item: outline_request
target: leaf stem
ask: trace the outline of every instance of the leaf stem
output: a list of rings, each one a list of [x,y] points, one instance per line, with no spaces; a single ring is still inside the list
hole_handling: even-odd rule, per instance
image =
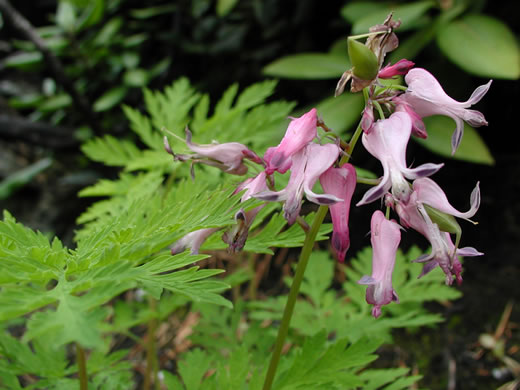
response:
[[[276,338],[275,345],[263,386],[263,390],[270,390],[273,383],[283,347],[288,333],[290,323],[303,278],[315,241],[318,232],[328,211],[328,206],[323,205],[319,207],[309,231],[307,232],[293,280],[284,311],[281,324]],[[362,132],[361,126],[360,122],[348,145],[346,152],[342,157],[340,161],[340,166],[349,161],[352,152]]]
[[[78,375],[80,383],[80,390],[88,390],[88,379],[86,361],[85,352],[79,343],[75,343],[76,351],[76,363],[78,367]]]

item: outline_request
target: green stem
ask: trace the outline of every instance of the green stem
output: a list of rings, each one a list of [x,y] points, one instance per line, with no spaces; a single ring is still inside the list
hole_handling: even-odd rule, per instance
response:
[[[273,382],[285,340],[288,333],[290,322],[296,301],[303,278],[314,244],[316,236],[328,210],[328,206],[320,206],[316,214],[312,225],[307,235],[301,252],[300,257],[284,311],[281,324],[278,333],[274,349],[264,383],[263,390],[270,390]]]
[[[288,332],[290,323],[303,278],[315,241],[318,232],[328,211],[328,206],[323,205],[319,207],[312,224],[306,235],[295,274],[284,311],[280,327],[277,336],[274,349],[263,386],[263,390],[270,390],[274,379],[281,354]],[[347,154],[343,155],[340,161],[340,166],[348,162],[351,154],[362,132],[360,122],[348,145]]]
[[[157,365],[157,361],[155,339],[156,330],[157,326],[156,311],[156,306],[157,302],[154,298],[150,297],[149,300],[149,305],[151,310],[154,316],[149,320],[148,325],[146,348],[146,369],[144,378],[143,389],[146,390],[150,390],[152,387],[152,383],[156,382]]]
[[[76,348],[76,363],[78,367],[78,375],[80,383],[80,390],[88,390],[88,379],[86,362],[85,351],[78,342],[75,346]]]

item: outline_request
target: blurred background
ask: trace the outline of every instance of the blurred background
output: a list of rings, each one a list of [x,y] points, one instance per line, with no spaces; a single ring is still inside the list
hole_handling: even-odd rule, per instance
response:
[[[469,130],[463,154],[449,157],[449,138],[438,147],[411,141],[408,163],[445,162],[445,166],[435,177],[455,207],[467,210],[471,191],[479,180],[483,199],[476,219],[480,224],[463,223],[462,246],[474,246],[486,255],[465,261],[464,283],[459,288],[465,295],[453,305],[436,307],[448,320],[432,333],[427,330],[398,338],[399,350],[388,351],[388,359],[419,363],[426,388],[447,388],[452,367],[467,389],[488,388],[512,375],[504,367],[503,356],[519,360],[520,286],[520,155],[516,139],[519,126],[515,117],[519,88],[520,59],[518,48],[520,4],[516,1],[355,1],[197,0],[193,1],[137,0],[0,0],[0,205],[28,227],[59,237],[72,248],[77,216],[95,200],[76,197],[79,190],[103,177],[115,177],[117,170],[88,160],[80,150],[82,143],[106,133],[118,137],[132,137],[121,106],[143,107],[143,88],[161,89],[185,75],[198,90],[217,98],[234,82],[242,88],[265,79],[280,79],[273,98],[297,102],[297,111],[316,104],[325,122],[332,121],[334,129],[347,135],[355,124],[345,118],[348,108],[330,102],[338,79],[348,65],[345,37],[365,31],[368,26],[380,22],[391,9],[404,24],[397,32],[402,45],[393,58],[409,58],[435,75],[450,96],[460,101],[467,100],[474,89],[493,78],[491,90],[475,108],[483,112],[490,126]],[[376,206],[351,211],[351,254],[369,244],[365,223]],[[380,175],[378,162],[358,147],[352,162]],[[502,354],[485,347],[481,334],[491,333],[504,343]],[[427,248],[423,239],[408,233],[402,248],[415,244]],[[353,99],[351,105],[360,112],[359,100]],[[503,317],[501,332],[494,334]],[[432,133],[433,141],[441,135]]]

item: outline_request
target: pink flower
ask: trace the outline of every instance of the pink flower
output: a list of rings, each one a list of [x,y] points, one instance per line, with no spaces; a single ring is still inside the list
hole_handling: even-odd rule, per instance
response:
[[[314,108],[300,117],[292,119],[282,140],[278,146],[268,148],[264,156],[264,160],[267,164],[266,168],[266,172],[269,176],[276,171],[284,174],[291,166],[291,157],[301,150],[315,138],[317,134],[317,110]]]
[[[357,203],[358,206],[372,202],[382,197],[391,189],[393,196],[401,200],[407,200],[411,192],[410,185],[404,178],[412,179],[433,174],[444,165],[440,164],[427,163],[413,169],[406,166],[406,149],[411,133],[412,125],[410,116],[402,112],[395,112],[387,119],[377,121],[372,127],[370,133],[364,133],[362,137],[363,146],[375,157],[380,160],[383,167],[383,176],[379,184],[366,192],[361,201]]]
[[[389,79],[395,76],[400,75],[406,75],[409,71],[415,64],[415,63],[406,59],[400,59],[396,64],[392,65],[388,65],[381,69],[378,74],[378,77],[384,79]]]
[[[340,262],[344,262],[346,253],[350,246],[349,229],[349,215],[351,199],[355,189],[357,179],[355,168],[350,164],[345,164],[339,168],[331,167],[320,176],[320,182],[324,191],[337,197],[343,200],[334,204],[330,205],[330,211],[333,224],[333,232],[331,242],[337,257]]]
[[[395,111],[398,112],[404,112],[409,115],[412,122],[412,134],[420,138],[427,139],[427,133],[425,125],[422,119],[412,108],[408,103],[398,97],[396,97],[391,100],[396,104]]]
[[[216,167],[227,173],[239,175],[244,175],[247,171],[247,167],[243,162],[244,157],[262,165],[262,160],[253,152],[244,145],[236,142],[226,143],[220,144],[216,143],[205,145],[196,144],[192,142],[192,134],[188,128],[186,128],[186,144],[190,150],[196,154],[189,155],[177,154],[173,152],[166,137],[164,137],[165,148],[168,153],[172,154],[175,160],[184,161],[190,161],[197,162]]]
[[[191,254],[194,255],[198,254],[201,246],[208,237],[212,234],[221,229],[219,228],[206,228],[204,229],[200,229],[189,233],[177,241],[170,247],[172,256],[173,255],[180,253],[189,248],[191,249]]]
[[[329,144],[321,145],[313,143],[309,144],[292,156],[291,175],[287,186],[282,190],[277,192],[269,191],[264,191],[253,196],[257,198],[269,201],[280,201],[285,200],[284,208],[284,215],[289,224],[293,224],[298,216],[301,209],[301,203],[304,192],[307,199],[318,204],[325,204],[329,205],[343,200],[333,195],[325,194],[317,194],[312,191],[312,188],[322,173],[326,171],[337,159],[339,155],[339,147],[334,144]]]
[[[488,124],[481,112],[467,108],[479,102],[489,89],[492,81],[490,80],[487,84],[480,86],[475,90],[467,101],[463,102],[459,102],[448,96],[434,76],[424,69],[420,68],[416,68],[409,71],[405,78],[405,80],[408,85],[408,90],[400,97],[410,104],[413,109],[419,116],[424,117],[435,115],[442,115],[451,117],[456,122],[456,128],[452,138],[452,153],[455,153],[462,139],[464,126],[464,121],[475,127],[483,126]]]
[[[472,247],[456,248],[448,232],[441,231],[438,225],[432,221],[424,205],[431,207],[446,214],[465,219],[471,218],[479,208],[480,202],[480,192],[478,182],[470,197],[471,206],[467,212],[461,212],[452,207],[441,188],[429,178],[421,178],[414,181],[412,194],[407,202],[401,202],[397,201],[394,205],[403,226],[412,228],[420,233],[428,239],[432,247],[431,253],[420,257],[414,261],[425,263],[421,275],[423,276],[439,265],[446,275],[446,284],[452,284],[454,275],[458,283],[462,282],[461,272],[462,268],[458,256],[478,256],[483,254]]]
[[[357,282],[368,286],[366,293],[366,299],[369,304],[373,304],[372,315],[376,318],[380,316],[381,312],[381,306],[388,304],[393,301],[399,302],[398,297],[392,285],[392,275],[395,263],[396,253],[401,239],[400,226],[394,221],[387,220],[381,210],[374,211],[371,221],[371,242],[373,250],[372,265],[372,276],[365,275]]]

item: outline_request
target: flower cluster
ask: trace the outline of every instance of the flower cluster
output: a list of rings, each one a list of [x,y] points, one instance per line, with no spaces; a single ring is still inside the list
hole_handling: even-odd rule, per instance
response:
[[[463,135],[464,121],[473,126],[488,125],[481,112],[469,109],[485,95],[492,81],[477,88],[466,102],[458,102],[447,95],[433,75],[406,59],[400,60],[396,64],[383,66],[385,55],[399,45],[393,30],[399,26],[390,15],[383,24],[373,27],[364,45],[349,39],[349,53],[353,67],[344,73],[337,86],[336,95],[341,94],[350,80],[352,92],[364,90],[365,104],[358,129],[364,148],[381,163],[383,175],[372,188],[365,192],[356,205],[361,206],[380,200],[387,208],[387,217],[379,209],[373,213],[370,232],[373,249],[373,268],[371,276],[365,276],[358,282],[367,286],[366,296],[367,302],[374,305],[372,312],[375,318],[380,315],[382,306],[399,299],[392,285],[392,274],[402,230],[413,229],[425,237],[431,245],[431,253],[414,260],[423,264],[422,276],[439,266],[446,275],[446,283],[462,282],[460,256],[478,256],[483,254],[471,247],[460,248],[461,230],[456,218],[468,220],[476,214],[480,204],[480,191],[478,182],[471,195],[469,211],[459,212],[449,202],[443,191],[430,177],[442,168],[444,164],[426,163],[412,168],[406,161],[407,144],[412,136],[427,138],[428,134],[422,118],[432,115],[444,115],[453,119],[456,125],[451,141],[453,154],[458,149]],[[166,141],[166,149],[176,160],[198,162],[215,166],[230,174],[246,174],[247,168],[243,160],[247,159],[257,164],[259,173],[241,183],[235,192],[243,192],[241,202],[253,197],[268,202],[283,202],[284,216],[289,224],[299,221],[303,197],[316,204],[329,206],[333,227],[331,244],[338,261],[343,262],[350,244],[349,231],[349,214],[357,180],[355,167],[347,161],[355,143],[347,144],[339,139],[331,143],[323,142],[330,137],[318,137],[318,127],[324,127],[314,108],[300,117],[292,119],[282,140],[277,146],[268,148],[262,157],[238,143],[199,145],[192,143],[190,131],[186,130],[186,144],[194,155],[179,155],[174,153]],[[232,253],[241,250],[245,244],[253,220],[263,205],[247,212],[240,210],[235,216],[235,225],[224,233],[223,238]],[[171,246],[172,254],[188,248],[195,254],[205,238],[219,229],[203,229],[189,234]],[[274,188],[274,172],[284,174],[289,171],[290,175],[287,186],[279,191]],[[392,78],[403,75],[406,86],[386,86],[379,80]],[[313,187],[319,179],[323,193],[314,192]],[[388,218],[393,209],[398,221]],[[349,150],[341,150],[345,144]]]

